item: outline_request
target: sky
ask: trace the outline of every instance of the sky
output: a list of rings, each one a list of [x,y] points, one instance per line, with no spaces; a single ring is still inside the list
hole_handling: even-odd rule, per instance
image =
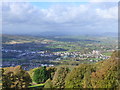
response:
[[[95,2],[93,1],[95,0],[90,0],[94,2],[7,2],[2,3],[2,25],[3,27],[2,32],[6,34],[29,34],[47,32],[55,32],[76,33],[92,33],[97,32],[95,33],[113,32],[117,32],[118,30],[118,3],[116,2]],[[97,0],[99,1],[101,0]]]

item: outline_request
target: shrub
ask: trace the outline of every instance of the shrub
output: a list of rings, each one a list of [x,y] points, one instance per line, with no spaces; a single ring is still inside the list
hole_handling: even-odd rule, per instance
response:
[[[49,78],[49,74],[48,76],[47,73],[46,67],[42,67],[42,68],[39,69],[39,68],[34,71],[33,80],[34,82],[39,83],[43,83]]]

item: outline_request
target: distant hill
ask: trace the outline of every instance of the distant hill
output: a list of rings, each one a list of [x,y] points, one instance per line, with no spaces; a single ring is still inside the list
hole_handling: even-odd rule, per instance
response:
[[[96,32],[87,30],[89,31],[85,32],[87,31],[80,31],[82,32],[78,31],[79,32],[71,31],[65,31],[61,30],[59,31],[47,31],[41,32],[27,33],[23,33],[25,34],[21,33],[17,34],[18,33],[14,34],[16,33],[12,34],[8,34],[11,35],[18,36],[20,35],[23,36],[21,35],[26,36],[37,36],[48,37],[61,36],[74,36],[78,35],[76,36],[81,35],[95,36],[110,36],[114,37],[118,36],[118,33],[116,32]],[[3,34],[6,35],[7,35],[7,34]]]
[[[40,36],[39,38],[34,36],[28,35],[12,35],[6,34],[2,34],[2,43],[4,44],[8,44],[21,43],[28,43],[36,40],[41,41],[42,39]]]

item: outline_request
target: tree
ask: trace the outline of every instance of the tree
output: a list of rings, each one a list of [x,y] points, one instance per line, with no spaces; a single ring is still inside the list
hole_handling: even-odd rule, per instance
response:
[[[92,65],[86,64],[82,64],[78,66],[71,71],[67,76],[65,82],[65,88],[91,88],[91,87],[90,78],[91,80],[90,76],[91,72],[95,71],[94,70],[94,67]]]
[[[4,69],[2,69],[2,86],[3,90],[5,88],[10,88],[12,84],[12,80],[10,79],[13,75],[13,72],[9,72],[7,75],[4,73]]]
[[[109,59],[102,62],[100,62],[97,64],[98,65],[96,66],[100,68],[95,72],[94,71],[91,75],[91,83],[94,89],[95,88],[117,88],[119,86],[120,74],[119,70],[120,68],[120,64],[118,64],[120,59],[119,56],[120,51],[115,51],[115,53],[114,51],[112,55],[110,59],[109,57]]]
[[[54,76],[55,72],[57,69],[56,67],[49,67],[45,68],[47,69],[47,75],[49,75],[50,80],[52,80]]]
[[[90,64],[92,65],[86,64],[82,64],[72,70],[67,76],[65,82],[65,88],[115,88],[115,89],[120,87],[119,81],[120,79],[120,75],[119,68],[120,70],[120,65],[118,64],[120,59],[119,55],[120,51],[117,51],[112,54],[111,58],[108,59],[97,63],[95,64]]]
[[[42,67],[42,68],[39,69],[39,68],[34,71],[33,77],[33,81],[37,83],[42,83],[46,81],[49,77],[47,74],[47,72],[46,67]]]
[[[62,67],[64,66],[60,67],[59,67],[55,73],[55,74],[52,81],[54,89],[55,88],[64,88],[65,86],[65,79],[67,75],[70,71],[68,67]]]
[[[15,66],[17,67],[13,67],[3,68],[2,73],[2,79],[3,83],[2,81],[3,87],[4,88],[12,88],[17,89],[28,88],[28,87],[31,83],[32,81],[29,75],[26,71],[22,70],[21,66]]]

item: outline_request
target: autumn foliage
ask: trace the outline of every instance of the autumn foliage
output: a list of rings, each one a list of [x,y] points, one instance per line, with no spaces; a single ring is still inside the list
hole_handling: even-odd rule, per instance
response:
[[[107,60],[102,61],[95,64],[89,65],[90,64],[83,65],[85,64],[82,64],[75,68],[74,69],[73,71],[69,73],[66,79],[66,83],[65,84],[66,88],[118,88],[119,86],[120,73],[118,72],[120,68],[119,61],[120,60],[119,55],[120,52],[119,51],[115,51],[112,55],[111,58],[110,58]]]
[[[18,89],[26,88],[30,85],[32,81],[28,73],[21,68],[21,66],[15,66],[17,67],[13,67],[3,68],[2,71],[2,79],[3,89],[7,88],[11,88]]]

